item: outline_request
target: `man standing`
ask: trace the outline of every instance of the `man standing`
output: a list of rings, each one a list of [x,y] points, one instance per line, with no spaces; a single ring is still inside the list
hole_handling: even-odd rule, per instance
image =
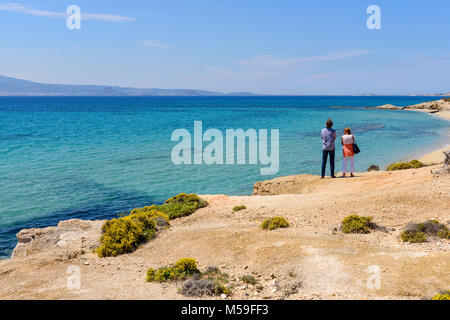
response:
[[[321,133],[323,152],[322,163],[321,178],[323,179],[325,176],[326,164],[328,156],[330,156],[330,160],[331,178],[335,178],[334,172],[335,166],[335,150],[336,130],[332,129],[333,123],[331,119],[326,120],[326,128],[322,129]]]

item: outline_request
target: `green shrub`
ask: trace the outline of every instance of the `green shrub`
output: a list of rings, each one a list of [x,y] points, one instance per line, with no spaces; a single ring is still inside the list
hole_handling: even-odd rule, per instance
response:
[[[450,98],[446,98],[448,97],[442,99],[445,100],[443,101],[450,102]]]
[[[190,215],[195,212],[197,208],[195,204],[186,204],[174,202],[170,203],[166,203],[162,205],[158,206],[158,210],[159,210],[167,214],[171,220],[182,217]]]
[[[273,230],[279,228],[286,228],[290,226],[289,222],[284,218],[282,217],[271,217],[273,218],[266,219],[266,220],[262,222],[261,227],[263,229],[269,230]]]
[[[411,160],[413,161],[406,162],[402,162],[389,165],[387,169],[388,171],[405,170],[405,169],[420,168],[424,166],[424,164],[423,163],[417,160]]]
[[[147,282],[164,282],[170,280],[175,280],[179,277],[178,276],[175,269],[172,267],[162,267],[155,270],[151,268],[147,270],[147,274],[146,279]]]
[[[145,212],[153,210],[156,210],[163,213],[171,220],[182,217],[187,216],[195,212],[197,209],[202,208],[207,206],[207,202],[203,199],[199,198],[197,194],[188,194],[182,193],[167,200],[161,205],[154,205],[141,208],[132,209],[131,214],[144,211]]]
[[[181,217],[187,216],[195,212],[197,209],[202,208],[207,206],[207,202],[199,197],[195,194],[188,194],[182,193],[165,201],[164,205],[157,206],[158,210],[162,211],[168,215],[170,219],[175,219]]]
[[[187,274],[191,274],[198,273],[199,271],[197,268],[197,264],[195,259],[191,258],[182,258],[175,263],[175,267],[178,270]]]
[[[146,279],[147,282],[161,282],[179,280],[183,280],[195,274],[199,273],[195,259],[189,258],[182,258],[176,262],[173,266],[167,266],[156,269],[156,270],[151,268],[147,270]]]
[[[221,274],[221,272],[219,268],[214,266],[208,266],[206,270],[202,273],[205,275],[214,275]]]
[[[434,296],[433,296],[431,300],[450,300],[450,290],[445,290],[447,291],[442,291],[442,292]]]
[[[197,194],[188,194],[182,193],[166,200],[165,203],[165,204],[172,203],[179,203],[189,205],[193,205],[196,209],[199,205],[200,199]]]
[[[160,210],[159,211],[159,206],[153,205],[152,206],[148,206],[141,208],[137,208],[133,209],[130,213],[130,215],[146,213],[146,214],[150,214],[152,217],[156,218],[160,217],[167,221],[170,220],[170,217],[166,214]]]
[[[197,264],[195,260],[191,258],[182,258],[175,263],[174,265],[161,267],[155,270],[151,268],[147,270],[146,277],[147,282],[160,282],[183,280],[187,280],[183,284],[180,290],[181,293],[187,296],[219,295],[223,293],[225,294],[229,294],[230,290],[226,285],[228,282],[228,274],[221,272],[217,267],[208,267],[204,273],[201,273],[197,268]]]
[[[446,239],[450,239],[450,231],[448,230],[443,230],[439,231],[437,235],[441,238]]]
[[[245,283],[246,283],[250,284],[255,285],[257,284],[257,280],[251,275],[246,275],[242,276],[241,280]]]
[[[216,295],[220,295],[223,294],[228,295],[230,293],[230,289],[227,286],[219,284],[220,283],[214,282],[213,282],[215,287],[214,288],[214,292]]]
[[[157,226],[168,226],[168,220],[189,215],[199,208],[206,206],[207,202],[194,194],[185,194],[183,193],[169,199],[162,205],[155,205],[138,208],[133,209],[129,214],[125,212],[121,214],[119,218],[113,219],[104,223],[102,230],[102,235],[100,241],[101,245],[95,250],[99,257],[116,256],[125,253],[129,253],[135,250],[140,244],[145,242],[150,239],[154,238],[157,231]]]
[[[416,160],[412,160],[408,163],[413,167],[411,168],[420,168],[424,166],[424,164],[418,160],[414,159]]]
[[[156,212],[151,211],[149,212],[143,212],[130,215],[119,218],[106,221],[102,228],[102,235],[100,239],[101,244],[96,250],[99,257],[115,256],[133,251],[141,244],[154,237],[156,233],[156,225],[154,220]]]
[[[420,223],[409,223],[400,237],[405,242],[417,243],[420,242],[426,242],[427,236],[438,237],[446,239],[450,239],[450,232],[448,228],[443,224],[439,223],[439,221],[435,220],[430,220]]]
[[[400,236],[403,241],[404,242],[417,243],[421,243],[426,241],[426,236],[424,232],[420,232],[403,231]]]
[[[233,207],[232,211],[235,212],[247,209],[246,206],[242,205],[238,205],[238,206]]]
[[[365,234],[370,233],[371,227],[371,222],[373,218],[374,217],[367,217],[355,215],[350,215],[342,220],[341,227],[343,233],[363,233]]]

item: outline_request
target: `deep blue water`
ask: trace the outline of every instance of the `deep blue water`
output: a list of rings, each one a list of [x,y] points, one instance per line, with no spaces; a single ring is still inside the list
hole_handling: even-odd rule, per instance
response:
[[[362,152],[356,159],[356,171],[365,171],[370,164],[377,164],[383,167],[394,161],[406,159],[430,150],[448,140],[449,122],[417,112],[361,109],[335,109],[330,106],[376,106],[388,103],[403,106],[437,99],[424,97],[112,97],[1,97],[0,102],[0,257],[8,257],[16,243],[15,235],[20,229],[55,225],[61,219],[82,218],[89,219],[110,218],[125,210],[162,201],[180,192],[240,194],[251,194],[254,182],[279,176],[306,173],[318,174],[320,170],[321,152],[320,130],[328,117],[332,117],[339,134],[347,125],[352,128]],[[173,130],[186,127],[192,134],[194,122],[202,120],[204,129],[217,128],[225,134],[225,129],[280,129],[280,168],[275,176],[261,176],[260,165],[174,165],[171,160],[171,150],[177,143],[170,140]],[[343,158],[338,150],[336,159],[338,172]]]

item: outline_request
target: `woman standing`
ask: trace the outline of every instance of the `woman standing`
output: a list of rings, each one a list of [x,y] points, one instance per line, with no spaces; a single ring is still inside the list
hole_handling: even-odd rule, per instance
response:
[[[351,133],[351,129],[348,127],[344,129],[344,134],[341,138],[341,143],[343,146],[343,173],[342,177],[346,176],[347,169],[347,165],[348,161],[350,161],[350,165],[351,177],[354,177],[353,172],[354,174],[354,154],[353,145],[355,142],[355,138]]]

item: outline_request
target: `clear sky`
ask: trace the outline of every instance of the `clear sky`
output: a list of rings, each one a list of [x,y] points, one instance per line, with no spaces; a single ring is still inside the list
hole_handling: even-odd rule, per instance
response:
[[[14,3],[0,0],[0,74],[30,80],[50,83],[119,85],[146,88],[178,88],[201,89],[225,92],[246,91],[273,94],[405,94],[450,92],[450,0],[414,0],[327,0],[271,0],[138,0],[119,1],[103,0],[18,0]],[[69,30],[66,26],[66,9],[71,4],[79,5],[83,17],[80,30]],[[369,30],[366,25],[368,5],[377,4],[381,10],[381,30]]]

